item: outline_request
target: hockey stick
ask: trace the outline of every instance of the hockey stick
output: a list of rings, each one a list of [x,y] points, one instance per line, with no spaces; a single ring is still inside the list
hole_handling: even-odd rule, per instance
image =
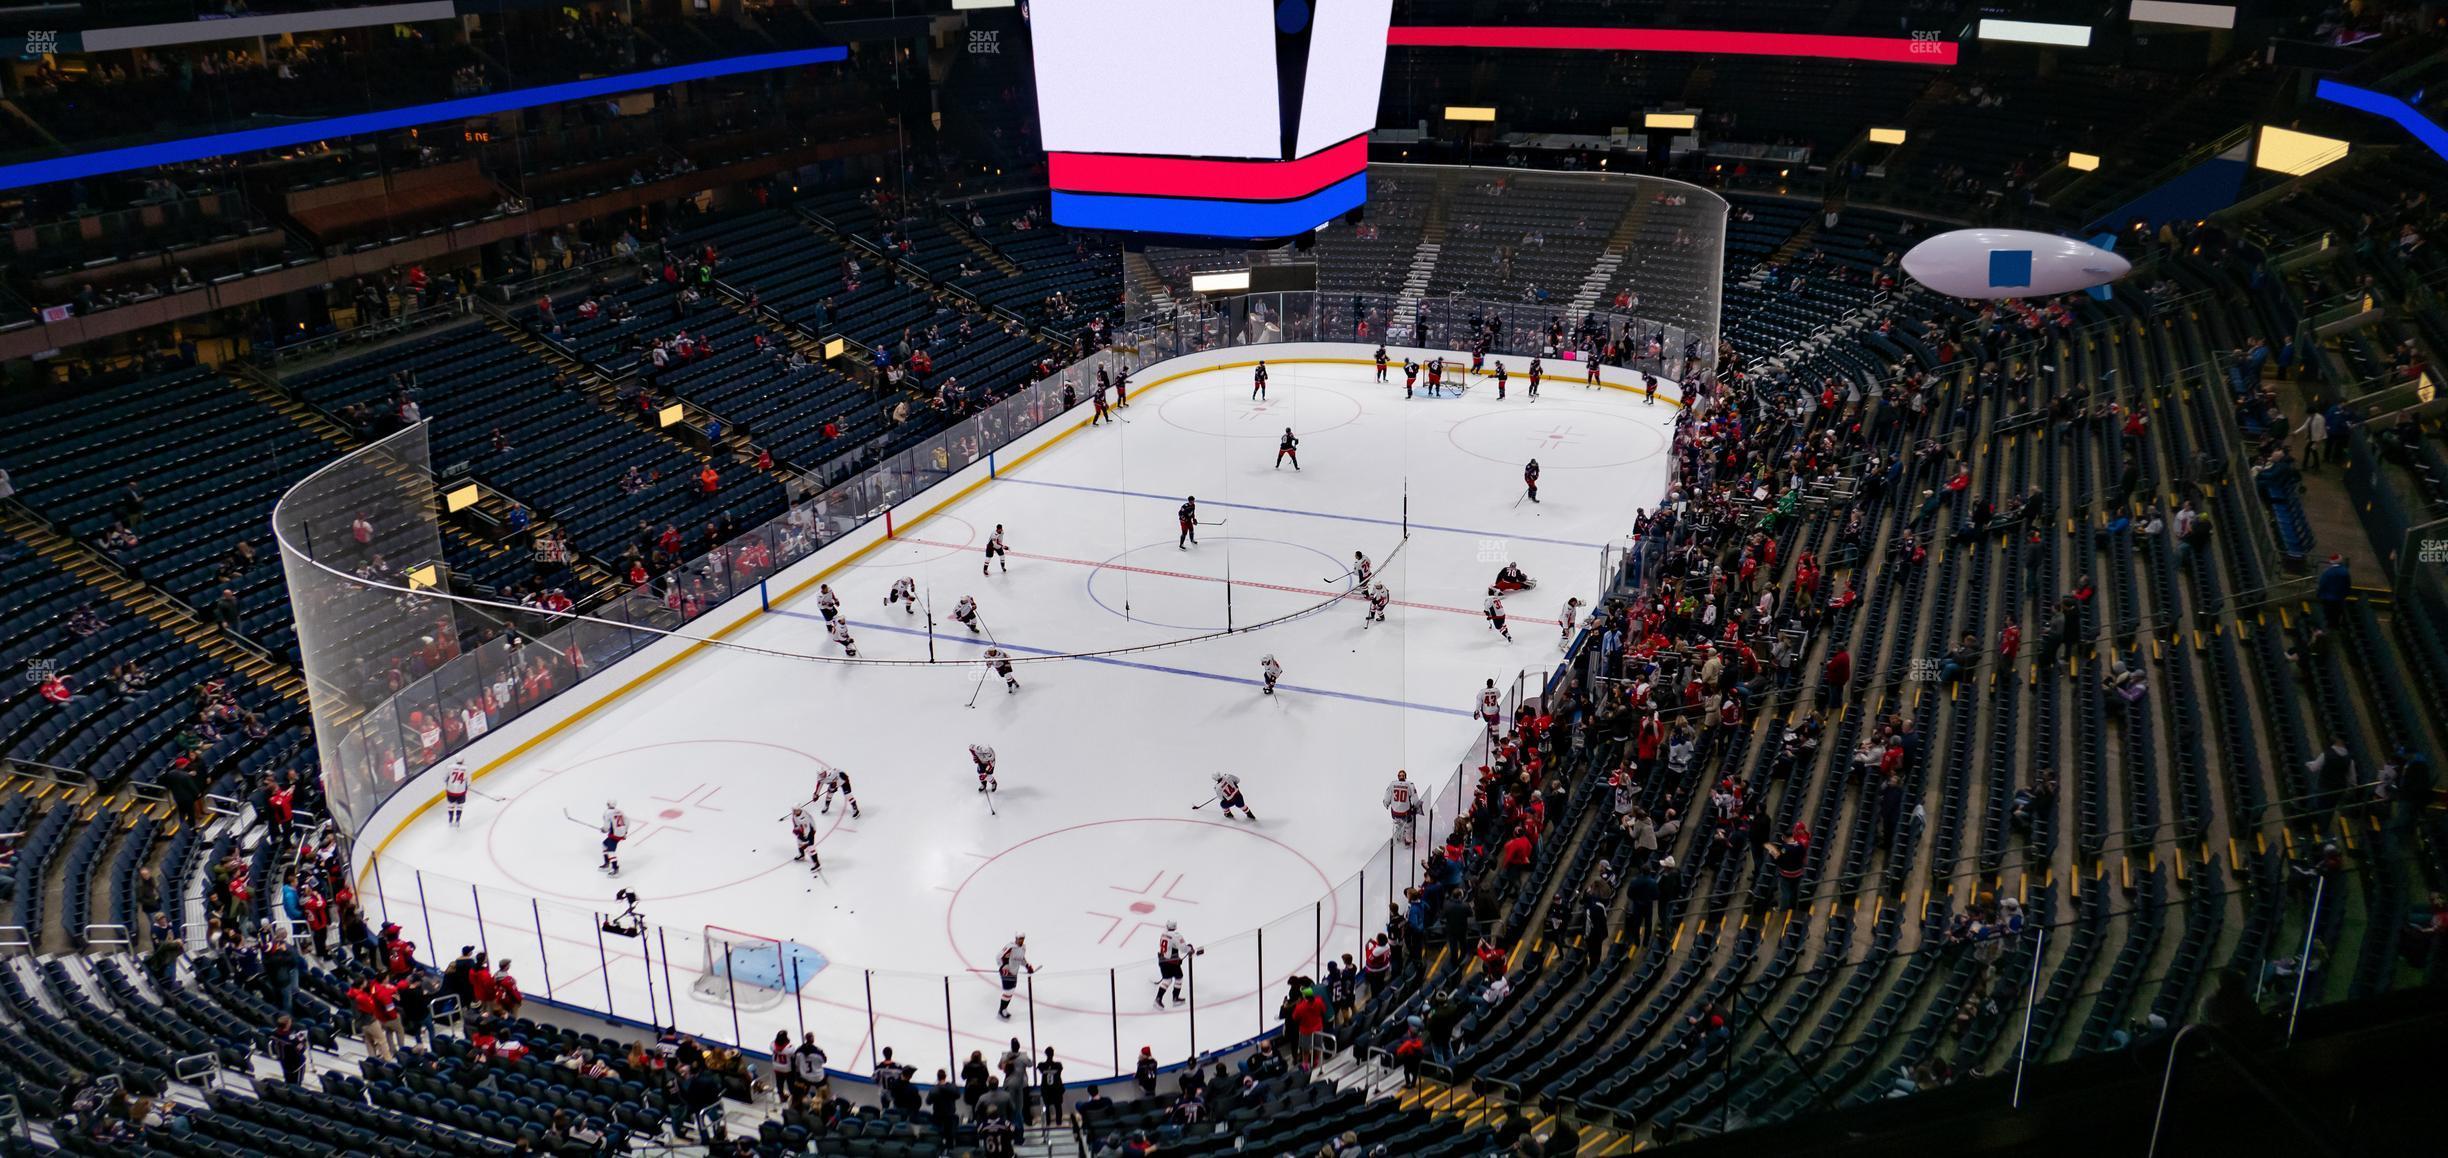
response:
[[[601,831],[596,826],[580,820],[570,813],[568,809],[564,808],[561,814],[570,822],[587,828],[591,831]]]
[[[1514,503],[1512,508],[1517,509],[1522,500],[1528,496],[1529,491],[1526,486]]]
[[[999,811],[996,806],[994,797],[999,793],[997,789],[990,786],[985,794],[988,801],[990,816],[999,816]]]
[[[1207,805],[1214,803],[1220,798],[1220,794],[1218,794],[1207,799],[1207,800],[1192,806],[1193,812],[1202,809]]]
[[[974,709],[976,700],[982,689],[983,682],[987,673],[991,669],[991,665],[982,662],[977,682],[973,687],[973,691],[966,707]]]
[[[1202,520],[1196,520],[1196,525],[1207,526],[1218,526],[1225,525],[1228,520],[1222,519],[1212,521]]]
[[[471,788],[470,794],[481,797],[487,800],[495,802],[504,802],[505,798]]]

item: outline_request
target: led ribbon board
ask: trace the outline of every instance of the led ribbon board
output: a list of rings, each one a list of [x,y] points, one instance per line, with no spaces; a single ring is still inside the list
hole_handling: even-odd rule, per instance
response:
[[[0,166],[0,189],[18,188],[93,176],[376,133],[425,124],[469,119],[512,110],[574,101],[728,75],[835,62],[846,59],[846,48],[825,47],[723,58],[663,68],[263,128],[180,139]]]
[[[1442,26],[1406,26],[1390,29],[1389,43],[1401,47],[1444,47],[1500,49],[1590,50],[1827,58],[1947,66],[1958,63],[1958,44],[1932,34],[1907,37],[1885,37],[1641,28]]]
[[[1053,219],[1064,226],[1218,238],[1269,239],[1300,234],[1360,205],[1365,195],[1366,135],[1375,123],[1393,0],[1037,0],[1030,9],[1041,131],[1047,152]]]

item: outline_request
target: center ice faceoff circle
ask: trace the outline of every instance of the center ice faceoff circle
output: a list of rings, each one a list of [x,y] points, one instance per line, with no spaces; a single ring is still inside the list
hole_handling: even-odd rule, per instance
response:
[[[1660,455],[1667,449],[1666,437],[1657,424],[1629,415],[1583,407],[1539,405],[1481,413],[1455,423],[1449,432],[1451,444],[1468,455],[1517,467],[1535,457],[1548,470],[1601,469],[1633,464]]]
[[[1326,582],[1347,566],[1322,549],[1282,540],[1213,536],[1201,538],[1201,555],[1185,557],[1175,539],[1135,547],[1100,563],[1085,582],[1090,599],[1109,613],[1137,623],[1191,632],[1227,630],[1223,604],[1226,582],[1221,552],[1229,553],[1234,604],[1233,624],[1244,627],[1314,606],[1333,595],[1344,581]]]
[[[1363,408],[1357,399],[1341,391],[1306,383],[1296,386],[1280,379],[1271,384],[1269,397],[1253,400],[1245,371],[1220,371],[1215,374],[1228,380],[1171,394],[1157,412],[1166,424],[1198,434],[1274,442],[1287,426],[1304,438],[1350,425],[1359,419]]]

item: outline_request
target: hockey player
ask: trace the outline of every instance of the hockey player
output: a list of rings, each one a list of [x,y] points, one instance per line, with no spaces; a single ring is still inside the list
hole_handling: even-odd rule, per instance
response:
[[[820,584],[817,600],[817,605],[823,621],[828,624],[834,623],[840,611],[840,598],[827,584]]]
[[[1274,465],[1278,470],[1288,457],[1297,471],[1301,469],[1297,455],[1299,440],[1290,427],[1286,427],[1279,441],[1278,456]]]
[[[1484,612],[1489,626],[1500,634],[1507,642],[1511,642],[1501,592],[1492,586],[1487,589],[1484,607]]]
[[[1110,412],[1107,396],[1107,386],[1102,368],[1100,368],[1100,379],[1091,396],[1094,409],[1091,425],[1103,424],[1113,417]]]
[[[1159,1009],[1164,1008],[1168,987],[1173,1001],[1178,1005],[1184,1003],[1183,984],[1183,963],[1187,956],[1204,955],[1205,949],[1194,947],[1178,933],[1178,923],[1169,920],[1158,942],[1156,951],[1159,974],[1156,984],[1156,1004]]]
[[[1442,357],[1433,357],[1426,366],[1427,380],[1427,392],[1430,397],[1438,397],[1440,392],[1443,368]]]
[[[1253,386],[1251,400],[1262,400],[1266,398],[1266,394],[1269,375],[1266,363],[1261,359],[1256,365],[1253,374]]]
[[[1483,720],[1490,731],[1494,732],[1499,728],[1502,706],[1502,697],[1495,685],[1495,681],[1491,677],[1479,695],[1477,705],[1477,715]]]
[[[1568,599],[1562,610],[1559,640],[1559,646],[1568,645],[1573,631],[1579,620],[1579,612],[1583,602],[1576,596]]]
[[[1600,363],[1593,351],[1587,362],[1586,388],[1599,388],[1601,384]]]
[[[471,780],[464,760],[456,760],[446,774],[445,791],[448,825],[455,827],[460,823]]]
[[[1653,405],[1655,400],[1657,388],[1657,380],[1654,375],[1644,371],[1642,375],[1644,390],[1644,405]]]
[[[997,968],[1002,991],[997,1017],[1008,1020],[1010,1002],[1023,974],[1033,974],[1038,969],[1027,960],[1024,934],[1015,934],[1014,940],[1004,948],[999,956]]]
[[[1526,487],[1526,496],[1533,504],[1541,502],[1538,496],[1538,481],[1542,470],[1534,457],[1524,467],[1524,476]]]
[[[599,829],[602,834],[602,859],[598,868],[617,878],[619,872],[618,846],[628,838],[628,822],[615,800],[607,800],[605,810],[599,822]]]
[[[1534,357],[1527,370],[1527,396],[1534,401],[1539,397],[1539,388],[1543,372],[1542,363],[1539,358]]]
[[[890,592],[885,598],[885,605],[889,607],[897,603],[904,605],[906,613],[914,615],[917,610],[918,600],[917,585],[913,577],[905,577],[896,579]]]
[[[1218,771],[1212,775],[1222,814],[1229,820],[1236,809],[1243,813],[1245,819],[1255,821],[1255,816],[1246,803],[1242,793],[1238,776],[1228,772]]]
[[[1364,628],[1370,624],[1385,621],[1385,611],[1390,602],[1390,593],[1382,582],[1370,584],[1367,591],[1368,610],[1364,618]]]
[[[990,574],[989,566],[999,564],[1004,573],[1008,573],[1008,548],[1005,542],[1005,533],[1003,525],[998,522],[985,548],[985,562],[981,568],[981,575]]]
[[[1381,343],[1374,352],[1374,361],[1376,373],[1375,381],[1382,384],[1388,381],[1388,370],[1389,360],[1387,351]]]
[[[978,780],[978,792],[985,793],[999,790],[999,783],[996,778],[996,753],[991,746],[973,744],[969,747]]]
[[[1414,391],[1421,368],[1417,362],[1407,356],[1402,364],[1405,375],[1405,395],[1407,399],[1414,397]]]
[[[1500,402],[1505,399],[1509,375],[1504,363],[1499,359],[1494,363],[1493,374],[1497,389],[1497,398]]]
[[[853,818],[860,817],[860,808],[855,796],[851,779],[846,770],[828,765],[819,771],[816,790],[811,799],[819,804],[819,811],[828,814],[832,800],[837,793],[842,796]]]
[[[1363,552],[1355,550],[1351,573],[1354,580],[1355,588],[1365,588],[1373,578],[1373,564]]]
[[[1396,779],[1388,785],[1383,794],[1382,806],[1389,810],[1394,838],[1407,847],[1415,843],[1418,800],[1416,786],[1407,780],[1407,770],[1398,770]]]
[[[973,596],[963,595],[956,604],[950,614],[952,620],[967,627],[974,633],[981,631],[977,604]]]
[[[1007,686],[1007,694],[1016,693],[1021,687],[1014,674],[1014,667],[1008,655],[999,647],[990,646],[984,654],[984,660],[989,669],[1004,680]]]
[[[1130,404],[1127,393],[1129,370],[1125,368],[1118,371],[1114,379],[1115,399],[1115,409],[1129,408]]]
[[[1197,513],[1195,496],[1188,496],[1178,509],[1180,536],[1177,542],[1177,549],[1185,549],[1190,545],[1195,545],[1197,541],[1196,537]]]
[[[1483,375],[1487,354],[1490,348],[1489,344],[1484,335],[1474,341],[1471,354],[1470,371],[1471,378],[1475,380]]]
[[[1262,657],[1261,666],[1263,685],[1263,694],[1272,695],[1283,669],[1272,653]]]
[[[811,871],[820,871],[820,861],[816,853],[817,827],[815,819],[809,812],[805,802],[793,806],[789,815],[789,820],[797,849],[793,860],[814,862]]]
[[[847,618],[837,618],[830,621],[826,629],[832,641],[842,647],[847,657],[854,658],[858,656],[854,639],[850,634]]]

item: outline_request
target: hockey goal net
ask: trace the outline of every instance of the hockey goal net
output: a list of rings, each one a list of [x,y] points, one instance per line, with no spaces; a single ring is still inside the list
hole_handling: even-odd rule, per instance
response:
[[[780,1005],[807,981],[808,965],[794,950],[795,945],[760,935],[708,924],[702,929],[703,969],[692,990],[699,996],[719,1004],[728,1004],[744,1010],[765,1010]]]

